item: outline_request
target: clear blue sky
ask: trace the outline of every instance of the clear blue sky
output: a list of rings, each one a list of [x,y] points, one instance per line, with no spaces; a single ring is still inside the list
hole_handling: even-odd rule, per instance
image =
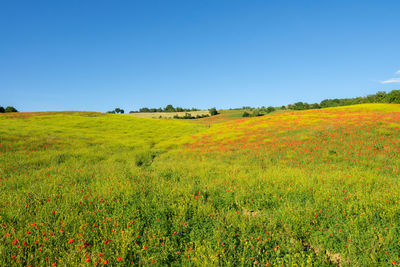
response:
[[[400,49],[400,1],[333,1],[181,0],[104,1],[98,0],[29,1],[9,0],[0,2],[0,106],[12,105],[22,111],[67,110],[83,110],[106,111],[119,106],[127,111],[144,107],[165,107],[168,103],[176,106],[206,108],[225,108],[247,106],[278,106],[298,101],[315,102],[328,98],[354,97],[370,94],[380,90],[400,89]]]

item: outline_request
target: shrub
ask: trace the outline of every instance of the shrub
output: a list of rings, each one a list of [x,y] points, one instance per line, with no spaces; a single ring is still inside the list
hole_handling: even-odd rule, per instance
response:
[[[209,108],[210,115],[213,116],[219,114],[215,107],[214,107],[210,109]]]
[[[194,119],[194,117],[192,117],[190,113],[185,113],[185,116],[183,116],[183,119]]]
[[[255,109],[252,111],[252,115],[250,116],[254,117],[263,116],[263,115],[260,111],[259,109]]]
[[[275,108],[271,106],[269,106],[266,110],[267,113],[271,113],[271,112],[275,111]]]

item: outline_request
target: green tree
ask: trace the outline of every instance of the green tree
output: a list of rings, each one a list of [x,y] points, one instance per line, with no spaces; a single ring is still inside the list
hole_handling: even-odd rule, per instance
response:
[[[312,104],[310,105],[310,109],[320,109],[320,105],[317,103]]]
[[[150,112],[150,109],[146,107],[142,107],[144,108],[140,108],[139,111],[140,112]]]
[[[391,91],[391,92],[387,94],[386,98],[386,102],[391,103],[398,103],[399,105],[400,101],[400,90],[395,90]]]
[[[266,110],[267,113],[271,113],[271,112],[275,111],[275,108],[271,106],[269,106]]]
[[[260,111],[259,109],[254,109],[252,112],[251,116],[254,117],[262,116],[263,115]]]
[[[210,109],[209,108],[210,115],[213,116],[219,114],[215,107],[214,107]]]
[[[175,112],[176,111],[174,107],[170,104],[166,106],[164,110],[166,112]]]
[[[4,107],[0,106],[0,113],[4,113],[5,111]]]
[[[8,113],[14,112],[18,112],[18,110],[12,106],[8,106],[5,108],[5,112]]]
[[[245,111],[242,116],[243,117],[250,117],[250,114],[246,111]]]

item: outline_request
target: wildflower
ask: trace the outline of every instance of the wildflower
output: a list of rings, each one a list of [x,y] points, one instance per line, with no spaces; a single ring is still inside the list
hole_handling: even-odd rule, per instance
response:
[[[74,239],[71,239],[67,242],[70,244],[72,244],[74,241]]]

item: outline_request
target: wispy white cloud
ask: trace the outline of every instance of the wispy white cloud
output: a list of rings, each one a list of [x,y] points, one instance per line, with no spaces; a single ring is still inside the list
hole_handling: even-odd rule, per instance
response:
[[[380,81],[381,84],[389,84],[396,83],[400,83],[400,78],[391,78],[389,79],[384,81]],[[400,75],[400,70],[399,70],[395,72],[395,75]]]
[[[383,81],[381,81],[381,84],[385,84],[396,83],[400,83],[400,78],[393,78]]]

